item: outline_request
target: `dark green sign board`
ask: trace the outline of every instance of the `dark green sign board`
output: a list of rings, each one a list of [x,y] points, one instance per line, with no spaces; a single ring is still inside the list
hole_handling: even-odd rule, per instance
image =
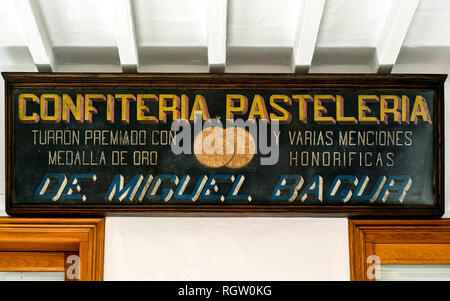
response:
[[[443,174],[443,75],[215,75],[33,74],[5,73],[7,105],[7,212],[13,215],[27,214],[46,215],[76,214],[81,215],[118,214],[164,214],[227,215],[238,214],[339,215],[440,216],[444,211]]]

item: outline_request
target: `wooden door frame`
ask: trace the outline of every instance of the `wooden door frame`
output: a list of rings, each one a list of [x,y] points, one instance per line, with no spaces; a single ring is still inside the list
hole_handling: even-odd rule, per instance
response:
[[[450,219],[406,220],[381,220],[349,219],[349,245],[351,280],[355,281],[368,281],[367,272],[369,266],[373,264],[373,260],[369,256],[374,255],[378,256],[381,264],[450,264],[450,254],[441,258],[426,258],[420,246],[432,248],[431,252],[438,251],[440,246],[450,247]],[[408,251],[408,255],[403,252],[398,252],[398,250]],[[383,248],[377,248],[378,245]]]
[[[7,252],[73,252],[78,254],[80,267],[80,280],[85,281],[103,281],[104,232],[105,221],[104,218],[24,218],[0,217],[0,251]]]

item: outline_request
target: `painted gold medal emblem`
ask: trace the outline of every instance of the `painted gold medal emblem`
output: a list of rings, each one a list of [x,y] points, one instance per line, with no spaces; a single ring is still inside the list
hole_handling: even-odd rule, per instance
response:
[[[198,161],[203,165],[209,167],[216,168],[225,166],[231,168],[241,168],[248,164],[253,158],[256,151],[256,144],[252,135],[245,129],[238,127],[227,128],[226,130],[219,127],[210,127],[201,131],[194,139],[194,153]]]
[[[225,136],[225,132],[222,128],[218,127],[210,127],[203,130],[195,137],[194,142],[194,153],[198,161],[202,164],[208,167],[216,168],[221,167],[225,165],[230,162],[234,155],[234,152],[227,151],[227,145],[226,147],[227,140]],[[220,145],[216,145],[217,142]],[[229,150],[233,148],[228,148]]]
[[[228,128],[226,130],[227,141],[229,138],[233,140],[234,146],[234,155],[232,159],[226,164],[227,167],[234,168],[240,168],[248,164],[252,159],[256,151],[256,146],[255,141],[252,135],[246,130],[242,128],[238,127],[234,127]]]

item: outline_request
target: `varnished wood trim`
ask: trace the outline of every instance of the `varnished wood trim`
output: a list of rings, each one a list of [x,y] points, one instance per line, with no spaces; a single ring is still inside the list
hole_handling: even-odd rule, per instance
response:
[[[381,258],[383,264],[450,264],[450,244],[440,243],[420,243],[418,247],[418,243],[407,243],[395,244],[389,243],[385,244],[381,243],[377,243],[375,253]]]
[[[450,256],[446,255],[450,247],[450,219],[398,220],[378,220],[350,219],[348,224],[349,226],[349,247],[351,280],[362,281],[368,281],[366,273],[368,265],[365,260],[371,255],[375,255],[379,256],[381,260],[381,264],[450,264]]]
[[[104,232],[104,218],[75,218],[71,219],[63,218],[50,219],[38,218],[22,218],[0,217],[0,251],[9,252],[21,252],[25,251],[30,252],[75,252],[79,254],[81,275],[80,280],[98,281],[103,279]]]
[[[64,272],[64,252],[0,252],[0,271],[41,271]]]
[[[158,73],[146,73],[133,74],[111,73],[43,73],[21,72],[3,72],[2,75],[9,83],[40,83],[42,82],[55,83],[61,82],[66,83],[72,83],[88,81],[93,82],[133,82],[137,83],[150,81],[160,83],[168,82],[186,84],[192,83],[196,84],[209,83],[232,83],[247,82],[251,81],[259,83],[275,84],[280,83],[287,84],[291,83],[300,84],[303,82],[311,84],[316,82],[321,84],[334,83],[340,84],[363,83],[371,83],[387,85],[386,79],[392,80],[391,85],[400,84],[405,85],[428,84],[433,83],[438,84],[445,80],[448,75],[436,74],[389,74],[385,75],[373,74],[289,74],[282,73],[258,74],[241,73],[225,74],[214,74]]]

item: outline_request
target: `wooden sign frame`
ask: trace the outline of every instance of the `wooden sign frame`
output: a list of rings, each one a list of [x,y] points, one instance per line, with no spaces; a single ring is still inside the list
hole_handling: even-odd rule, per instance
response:
[[[248,215],[257,216],[366,216],[382,216],[386,217],[401,216],[418,216],[438,217],[444,213],[444,84],[447,75],[407,75],[395,74],[387,75],[365,74],[311,74],[305,75],[283,74],[106,74],[66,73],[3,73],[6,91],[6,209],[9,215],[81,215],[85,216],[100,215],[153,215],[236,216]],[[434,191],[437,201],[435,205],[387,205],[383,206],[349,205],[342,206],[330,205],[313,205],[307,206],[292,204],[288,206],[280,205],[227,205],[223,204],[211,205],[155,205],[142,204],[138,207],[131,204],[117,206],[113,204],[104,205],[40,204],[14,204],[15,179],[14,94],[16,89],[45,89],[49,91],[62,88],[72,90],[95,89],[220,89],[292,89],[327,90],[383,90],[426,89],[434,92],[434,110],[433,114],[434,134]]]

